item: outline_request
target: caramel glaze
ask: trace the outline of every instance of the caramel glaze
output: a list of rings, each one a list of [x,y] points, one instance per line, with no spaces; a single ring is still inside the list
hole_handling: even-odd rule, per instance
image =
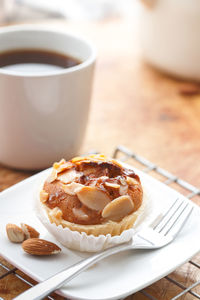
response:
[[[107,193],[111,201],[116,198],[120,196],[119,189],[114,188],[106,186],[105,183],[106,182],[118,184],[121,186],[127,177],[128,176],[135,179],[136,184],[132,185],[128,185],[127,193],[132,199],[134,203],[134,212],[140,207],[142,200],[142,189],[139,177],[131,170],[122,167],[118,165],[111,162],[106,162],[80,161],[82,162],[73,163],[73,167],[71,167],[77,171],[83,174],[74,181],[82,184],[86,186],[95,186],[100,189]],[[62,184],[58,179],[51,183],[47,180],[44,185],[44,190],[49,194],[49,198],[46,203],[47,206],[52,209],[56,207],[60,208],[63,214],[62,218],[67,221],[78,224],[89,225],[100,224],[106,221],[101,217],[101,211],[92,210],[87,207],[81,203],[76,195],[73,196],[66,193],[65,192],[62,187]],[[79,209],[88,216],[86,219],[81,219],[76,216],[73,211],[73,208]]]

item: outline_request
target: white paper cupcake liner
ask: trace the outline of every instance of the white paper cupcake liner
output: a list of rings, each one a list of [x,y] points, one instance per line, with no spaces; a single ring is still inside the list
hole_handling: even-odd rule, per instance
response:
[[[121,243],[128,242],[134,235],[134,234],[140,227],[145,225],[148,221],[148,215],[150,214],[151,210],[152,203],[150,193],[143,187],[144,192],[143,199],[143,203],[140,209],[138,218],[134,224],[133,228],[124,231],[119,235],[112,236],[109,234],[96,236],[92,235],[88,235],[84,232],[81,233],[77,231],[73,231],[68,228],[63,228],[62,225],[56,225],[55,223],[51,223],[50,221],[44,205],[40,201],[39,196],[39,192],[37,193],[36,202],[36,213],[38,217],[43,224],[50,233],[63,245],[68,248],[80,251],[87,252],[97,252]]]

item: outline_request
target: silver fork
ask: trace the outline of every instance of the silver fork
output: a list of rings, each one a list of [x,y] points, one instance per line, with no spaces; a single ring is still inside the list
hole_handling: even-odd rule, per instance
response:
[[[22,294],[15,298],[15,300],[36,300],[41,299],[49,294],[53,291],[59,288],[65,283],[71,280],[83,271],[98,261],[106,257],[119,252],[132,249],[157,249],[162,247],[172,242],[177,235],[183,227],[190,215],[193,209],[193,207],[188,201],[177,199],[159,221],[156,222],[156,225],[142,229],[136,233],[133,237],[129,242],[118,245],[93,255],[83,260],[60,272],[55,275],[31,288]]]

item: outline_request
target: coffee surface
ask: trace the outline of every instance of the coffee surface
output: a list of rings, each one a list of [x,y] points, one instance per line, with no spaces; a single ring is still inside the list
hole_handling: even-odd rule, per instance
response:
[[[63,69],[72,67],[80,64],[81,61],[73,57],[60,53],[47,50],[37,49],[18,49],[16,50],[8,51],[0,53],[0,67],[6,70],[10,70],[15,71],[22,73],[28,73],[49,72]]]

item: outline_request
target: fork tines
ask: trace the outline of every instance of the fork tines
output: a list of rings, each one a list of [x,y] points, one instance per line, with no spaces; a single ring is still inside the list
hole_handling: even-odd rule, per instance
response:
[[[173,236],[177,235],[181,229],[191,213],[193,209],[193,207],[190,202],[184,199],[177,198],[164,215],[157,225],[155,225],[153,229],[160,233],[164,234],[162,235],[166,235],[169,233]]]

